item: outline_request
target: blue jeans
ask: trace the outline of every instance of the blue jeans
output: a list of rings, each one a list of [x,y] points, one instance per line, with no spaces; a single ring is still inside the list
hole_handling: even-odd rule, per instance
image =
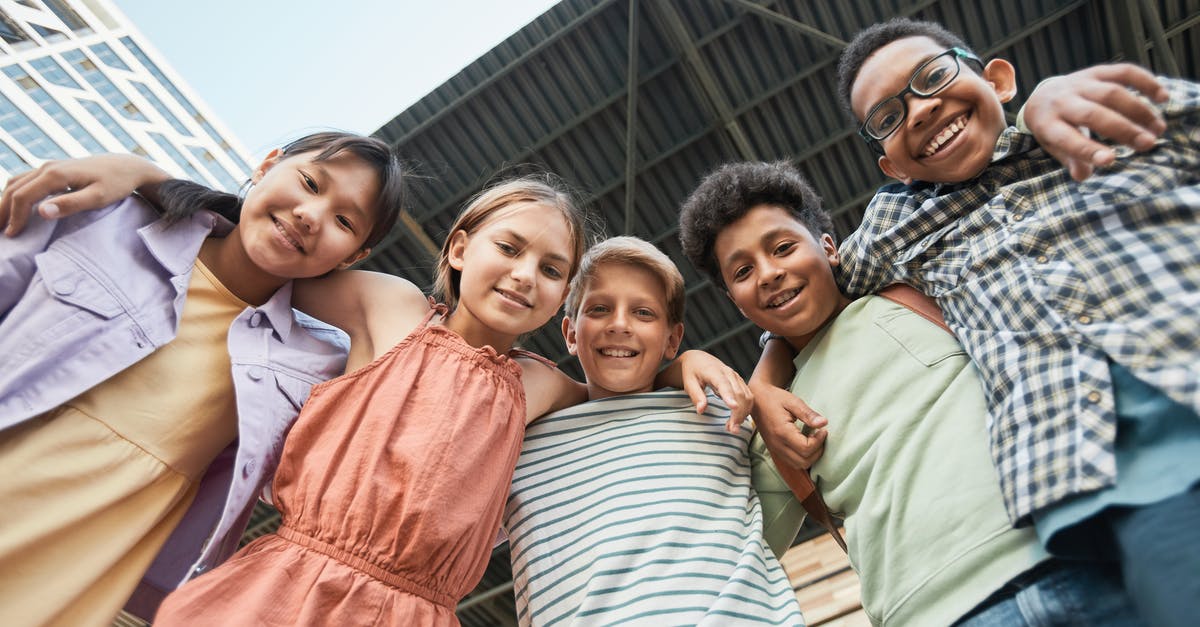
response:
[[[1125,592],[1120,573],[1113,564],[1059,560],[1055,559],[1035,569],[1036,577],[1021,576],[1015,579],[957,623],[958,627],[1041,627],[1075,625],[1082,627],[1129,626],[1144,626]]]

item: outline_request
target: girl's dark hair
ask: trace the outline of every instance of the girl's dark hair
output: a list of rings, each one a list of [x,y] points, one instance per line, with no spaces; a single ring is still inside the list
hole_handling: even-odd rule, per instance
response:
[[[375,138],[340,132],[320,132],[303,137],[283,146],[281,159],[304,153],[315,153],[313,161],[325,161],[345,152],[353,155],[374,169],[381,186],[373,210],[374,224],[362,247],[369,248],[379,243],[394,227],[405,199],[404,171],[395,153],[388,144]],[[199,210],[210,210],[235,223],[239,220],[243,198],[235,194],[213,190],[191,181],[175,179],[163,182],[149,188],[146,193],[154,198],[168,223],[173,223],[189,217]]]

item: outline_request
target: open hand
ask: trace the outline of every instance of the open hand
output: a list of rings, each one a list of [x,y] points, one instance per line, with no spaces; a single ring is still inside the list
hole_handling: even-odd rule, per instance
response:
[[[9,179],[0,198],[0,227],[9,238],[15,236],[23,230],[34,209],[45,219],[56,219],[86,210],[97,209],[121,200],[141,186],[169,179],[169,175],[143,158],[130,154],[104,154],[77,159],[46,162],[36,169],[19,174]]]
[[[1148,150],[1167,126],[1156,108],[1139,94],[1154,102],[1163,102],[1169,97],[1165,88],[1147,69],[1128,63],[1095,66],[1069,74],[1048,79],[1039,84],[1024,105],[1024,122],[1044,149],[1067,167],[1073,179],[1081,181],[1090,176],[1094,168],[1111,164],[1117,158],[1113,149],[1088,136],[1081,128],[1086,128],[1098,135],[1138,151]]]
[[[709,353],[697,350],[689,350],[680,355],[677,360],[681,369],[683,388],[695,405],[697,413],[703,413],[708,403],[705,387],[710,387],[724,402],[730,410],[730,417],[725,425],[728,431],[735,432],[748,416],[753,404],[753,398],[749,387],[737,372]]]

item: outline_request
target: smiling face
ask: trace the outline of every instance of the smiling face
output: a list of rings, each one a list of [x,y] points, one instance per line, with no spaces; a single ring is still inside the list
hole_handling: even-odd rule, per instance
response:
[[[884,173],[907,184],[917,181],[936,182],[962,182],[977,176],[990,162],[997,139],[1007,125],[1002,105],[1015,95],[1015,78],[1013,67],[1004,60],[996,59],[986,65],[981,76],[974,68],[963,65],[956,78],[941,91],[931,97],[905,96],[907,115],[899,128],[881,143],[885,154],[878,159]],[[861,66],[851,90],[851,104],[854,114],[860,121],[879,103],[904,89],[917,69],[928,60],[944,52],[947,48],[926,36],[900,38],[876,50]]]
[[[787,337],[800,346],[850,302],[840,291],[834,279],[832,268],[840,262],[832,237],[827,234],[817,238],[785,209],[774,205],[757,205],[720,231],[714,243],[714,252],[729,296],[745,316],[764,330]]]
[[[566,296],[573,255],[573,237],[566,219],[558,209],[534,203],[520,203],[500,210],[469,235],[461,230],[454,233],[447,250],[449,266],[460,272],[458,304],[446,325],[475,346],[490,345],[502,352],[507,350],[519,336],[535,330],[551,319],[561,306]]]
[[[574,318],[563,318],[563,332],[570,353],[578,356],[586,376],[590,399],[652,391],[655,377],[663,361],[674,357],[683,335],[683,324],[670,322],[664,283],[653,271],[637,265],[612,262],[595,268],[584,289],[578,311]]]
[[[314,153],[303,153],[283,158],[277,149],[272,152],[253,174],[254,187],[247,193],[236,229],[230,236],[240,243],[254,266],[271,276],[288,279],[319,276],[335,269],[347,266],[363,257],[369,252],[363,245],[373,225],[373,213],[380,187],[375,170],[353,155],[342,153],[322,161],[313,161]]]

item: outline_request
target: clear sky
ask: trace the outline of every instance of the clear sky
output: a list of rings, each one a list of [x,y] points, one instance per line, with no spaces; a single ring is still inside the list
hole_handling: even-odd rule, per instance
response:
[[[274,147],[307,132],[331,128],[369,134],[556,3],[547,0],[112,0],[256,159]]]

